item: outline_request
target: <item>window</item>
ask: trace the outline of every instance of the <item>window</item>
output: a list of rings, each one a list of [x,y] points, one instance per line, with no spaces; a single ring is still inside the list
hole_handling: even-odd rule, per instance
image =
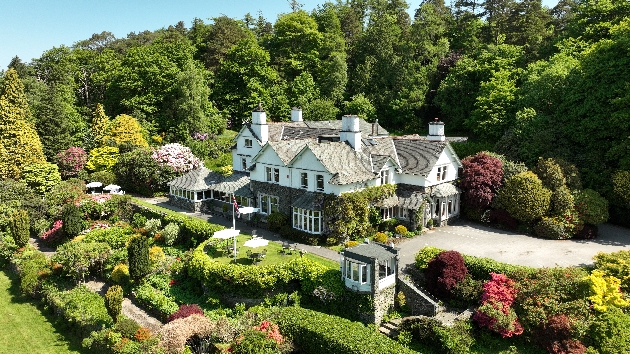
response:
[[[448,200],[448,211],[449,215],[453,213],[452,204],[452,200]]]
[[[437,172],[437,181],[442,181],[446,180],[447,168],[449,166],[441,166],[443,167],[438,167]]]
[[[319,191],[323,191],[324,189],[324,179],[323,175],[316,175],[316,189]]]
[[[203,196],[203,192],[197,192],[197,198],[195,199],[199,200],[203,200],[204,199]]]
[[[437,216],[439,215],[440,201],[441,200],[437,199],[435,201],[435,211],[434,215]]]
[[[274,171],[274,181],[275,183],[279,183],[280,176],[279,173],[279,169],[275,168],[273,169]]]
[[[346,279],[350,280],[364,284],[368,282],[368,265],[363,264],[359,264],[346,259],[345,264],[345,275],[344,273]]]
[[[247,160],[244,156],[242,159],[241,157],[241,161],[242,169],[243,171],[247,170]]]
[[[361,269],[361,283],[364,284],[366,283],[368,278],[367,273],[367,266],[365,265],[360,265]]]
[[[297,208],[293,207],[293,228],[304,231],[313,234],[321,234],[321,211],[317,211],[313,210]]]
[[[267,182],[271,182],[272,180],[272,169],[270,167],[266,167],[265,169],[266,173],[266,180]]]
[[[382,185],[389,184],[389,170],[387,169],[385,169],[380,171],[380,184]]]
[[[279,173],[279,169],[277,168],[266,167],[265,169],[266,179],[267,182],[278,183],[279,183],[280,176]]]
[[[403,207],[397,206],[395,209],[395,217],[399,219],[408,219],[408,209]]]
[[[251,204],[251,199],[249,198],[236,195],[235,198],[239,207],[249,207]]]
[[[300,176],[300,182],[301,188],[308,188],[308,174],[306,173],[301,173]]]
[[[247,148],[251,148],[253,146],[252,141],[252,139],[245,139],[245,147]]]
[[[275,196],[271,196],[263,194],[259,195],[259,200],[261,213],[265,214],[269,214],[273,212],[277,212],[278,210],[279,198]]]
[[[379,279],[382,279],[386,277],[390,276],[394,274],[393,262],[390,258],[390,260],[381,261],[379,264]]]

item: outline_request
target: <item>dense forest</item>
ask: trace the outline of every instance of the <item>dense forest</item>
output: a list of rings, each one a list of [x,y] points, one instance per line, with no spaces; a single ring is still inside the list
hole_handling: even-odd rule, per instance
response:
[[[94,117],[130,115],[140,123],[147,141],[153,145],[176,141],[190,146],[196,137],[221,133],[226,128],[236,129],[249,119],[251,110],[261,101],[272,120],[289,120],[291,106],[301,107],[307,120],[339,119],[342,114],[357,114],[370,121],[377,119],[381,125],[399,134],[424,133],[426,122],[437,116],[445,122],[448,135],[469,136],[468,145],[459,147],[462,155],[486,149],[531,166],[541,157],[561,158],[579,167],[585,185],[601,192],[614,204],[619,194],[613,194],[613,176],[630,176],[630,144],[630,3],[626,0],[562,0],[552,10],[541,6],[540,0],[459,0],[448,6],[441,0],[426,0],[413,12],[404,0],[336,0],[306,12],[296,0],[273,24],[260,13],[237,19],[222,16],[204,20],[196,19],[188,26],[183,22],[152,32],[131,33],[125,38],[116,38],[106,31],[69,46],[54,47],[26,64],[16,56],[7,67],[14,69],[24,86],[28,107],[25,117],[37,130],[47,161],[68,147],[79,146],[89,151],[94,145]],[[630,202],[630,181],[620,181],[628,188],[626,207]]]

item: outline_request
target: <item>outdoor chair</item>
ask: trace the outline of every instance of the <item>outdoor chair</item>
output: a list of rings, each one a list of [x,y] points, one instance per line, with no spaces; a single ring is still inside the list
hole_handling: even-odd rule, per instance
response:
[[[265,257],[267,253],[267,249],[263,249],[262,253],[261,254],[261,258],[264,258]]]

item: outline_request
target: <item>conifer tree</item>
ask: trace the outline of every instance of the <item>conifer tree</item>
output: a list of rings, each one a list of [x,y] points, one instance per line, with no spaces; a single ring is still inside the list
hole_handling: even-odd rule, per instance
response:
[[[109,117],[105,113],[103,106],[99,103],[98,103],[93,114],[93,117],[91,127],[91,131],[93,146],[91,147],[96,148],[105,146],[105,138],[109,129],[110,121]]]
[[[35,129],[29,121],[30,113],[24,90],[23,85],[14,69],[9,69],[6,73],[0,89],[0,139],[4,147],[5,153],[0,155],[0,157],[4,160],[0,161],[0,165],[6,165],[5,169],[7,170],[0,178],[8,178],[19,179],[23,167],[32,163],[45,163],[45,158],[43,152],[42,145]]]
[[[106,145],[118,147],[122,145],[129,145],[143,147],[148,147],[148,144],[144,138],[142,128],[137,120],[131,116],[125,114],[121,114],[114,119],[109,126],[107,134],[104,138]]]

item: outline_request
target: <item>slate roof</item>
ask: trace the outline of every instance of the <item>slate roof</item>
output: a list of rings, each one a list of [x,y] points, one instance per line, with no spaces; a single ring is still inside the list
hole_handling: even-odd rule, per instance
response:
[[[344,251],[344,256],[347,258],[351,258],[355,257],[360,260],[364,260],[366,258],[370,258],[380,260],[378,261],[388,260],[394,257],[398,254],[398,249],[376,243],[365,243],[349,248]]]
[[[329,182],[331,184],[343,185],[352,183],[361,182],[375,178],[375,174],[371,170],[371,165],[369,157],[361,152],[357,152],[345,142],[334,142],[322,143],[311,142],[307,146],[322,164],[333,176]]]
[[[276,141],[271,141],[267,144],[275,151],[278,156],[283,162],[286,166],[307,144],[315,141],[311,139],[302,139],[300,140]]]
[[[246,174],[236,172],[229,176],[224,176],[216,172],[210,170],[202,166],[202,167],[191,171],[167,183],[174,188],[180,188],[192,191],[203,191],[212,189],[221,192],[228,193],[232,193],[240,189],[241,196],[250,196],[243,194],[248,192],[241,190],[243,187],[249,188],[250,177]]]
[[[460,192],[460,191],[457,187],[452,184],[448,183],[444,183],[434,187],[432,192],[431,195],[437,197],[445,197],[453,195],[461,193]]]
[[[292,203],[292,207],[311,210],[322,210],[322,203],[316,203],[318,194],[311,192],[305,192]]]
[[[316,138],[321,135],[338,135],[342,127],[342,120],[329,120],[327,121],[312,121],[290,122],[267,122],[269,133],[269,141],[279,141],[299,139],[310,138]],[[372,123],[367,122],[363,119],[359,119],[359,127],[362,133],[362,138],[367,138],[371,136],[372,132]],[[379,136],[386,136],[390,134],[383,127],[379,125],[377,129],[375,125],[375,134],[377,130]],[[260,141],[260,137],[257,136],[251,128],[251,122],[245,125],[254,137]]]
[[[446,142],[437,142],[418,139],[398,138],[394,138],[393,142],[397,152],[399,163],[403,173],[415,175],[426,176],[429,174],[447,144]]]
[[[380,171],[390,158],[390,156],[380,155],[371,155],[372,163],[372,171],[376,173],[376,172]]]

